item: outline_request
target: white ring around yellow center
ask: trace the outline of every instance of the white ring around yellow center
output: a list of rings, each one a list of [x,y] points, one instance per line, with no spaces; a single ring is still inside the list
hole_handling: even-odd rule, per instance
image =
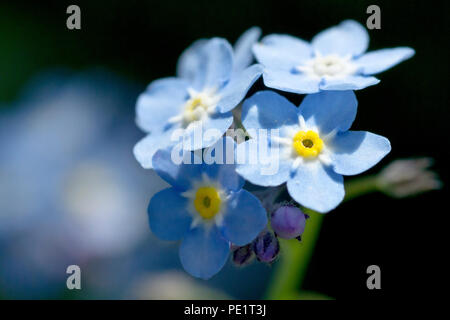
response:
[[[323,146],[323,140],[319,136],[317,132],[310,130],[306,131],[300,130],[294,135],[293,140],[293,147],[297,154],[300,156],[307,158],[317,157],[322,150]]]

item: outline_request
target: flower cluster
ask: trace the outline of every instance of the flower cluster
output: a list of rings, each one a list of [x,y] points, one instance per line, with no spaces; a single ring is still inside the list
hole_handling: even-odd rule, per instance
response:
[[[380,82],[373,76],[412,56],[415,50],[405,47],[381,50],[365,53],[369,39],[365,28],[355,21],[345,21],[320,33],[310,43],[287,35],[268,35],[258,42],[261,32],[258,28],[253,28],[244,33],[233,47],[224,39],[217,38],[198,40],[182,53],[177,66],[177,76],[153,81],[139,97],[137,103],[137,125],[148,134],[134,148],[135,157],[144,168],[154,169],[171,187],[159,192],[151,199],[148,210],[150,226],[153,233],[163,240],[181,241],[179,253],[181,262],[185,270],[194,276],[208,280],[225,265],[231,250],[234,261],[240,265],[246,264],[255,254],[259,261],[271,263],[279,253],[278,237],[289,239],[300,238],[307,224],[307,217],[299,207],[305,207],[323,213],[333,210],[344,198],[343,176],[362,173],[378,163],[391,149],[388,139],[370,132],[349,130],[357,114],[357,102],[354,91]],[[288,205],[278,206],[276,210],[266,204],[276,201],[285,184],[290,200]],[[243,188],[245,181],[262,188],[269,196],[262,200]],[[297,107],[279,92],[306,94],[301,104]],[[249,90],[262,75],[265,88],[248,97]],[[249,139],[240,139],[241,134],[230,134],[230,128],[240,128]]]

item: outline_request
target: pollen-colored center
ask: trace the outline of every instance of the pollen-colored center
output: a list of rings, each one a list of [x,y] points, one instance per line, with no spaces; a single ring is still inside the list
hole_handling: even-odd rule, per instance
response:
[[[186,104],[186,111],[191,111],[191,112],[195,110],[195,109],[199,107],[203,107],[202,99],[199,97],[194,97],[190,99],[189,99]]]
[[[216,188],[212,187],[202,187],[197,190],[196,195],[194,200],[194,204],[195,208],[202,218],[207,219],[211,219],[219,212],[221,203],[221,199],[219,194]]]
[[[297,153],[299,155],[303,157],[315,157],[319,155],[323,147],[323,141],[316,132],[310,130],[308,131],[298,131],[295,135],[293,139],[293,147]]]
[[[188,122],[198,120],[201,118],[202,113],[208,109],[208,106],[203,100],[200,96],[194,96],[187,101],[185,107],[185,117]]]

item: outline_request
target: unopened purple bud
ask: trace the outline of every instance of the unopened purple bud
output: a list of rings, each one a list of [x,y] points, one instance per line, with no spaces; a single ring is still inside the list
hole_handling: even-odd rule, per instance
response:
[[[233,263],[237,266],[244,266],[249,264],[253,259],[255,255],[252,249],[252,246],[253,245],[250,244],[234,249],[232,255],[232,259]]]
[[[271,224],[272,228],[275,232],[280,238],[289,239],[296,238],[302,235],[304,231],[305,226],[307,217],[298,207],[292,206],[282,206],[272,213],[271,218]]]
[[[278,240],[274,233],[267,230],[265,230],[254,240],[253,245],[253,249],[255,253],[258,260],[263,262],[270,263],[274,261],[278,255],[280,248]]]

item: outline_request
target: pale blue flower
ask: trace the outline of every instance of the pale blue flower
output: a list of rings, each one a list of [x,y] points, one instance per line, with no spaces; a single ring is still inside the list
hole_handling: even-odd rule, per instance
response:
[[[174,165],[172,158],[172,148],[158,150],[153,157],[153,166],[158,175],[173,186],[159,192],[151,199],[148,210],[151,230],[155,235],[164,240],[182,240],[179,252],[181,262],[185,270],[192,275],[199,278],[208,279],[218,272],[226,263],[230,250],[230,244],[243,245],[250,243],[264,228],[267,224],[266,212],[257,198],[243,188],[244,180],[236,173],[234,164],[200,163]],[[233,151],[231,159],[234,158],[234,143],[231,138],[227,137],[221,139],[209,149],[211,153],[224,160],[227,159],[227,152]]]
[[[316,35],[310,43],[298,38],[287,35],[272,34],[263,38],[261,43],[254,45],[253,49],[257,60],[265,67],[263,78],[266,86],[284,91],[302,94],[309,93],[315,93],[321,90],[357,90],[376,84],[380,81],[372,75],[382,72],[403,61],[413,56],[415,52],[411,47],[400,47],[378,50],[366,53],[369,42],[369,35],[365,28],[357,22],[352,20],[346,20],[338,25],[325,30]]]
[[[144,93],[140,95],[137,104],[137,123],[140,128],[149,134],[135,146],[134,153],[137,159],[144,168],[151,168],[152,156],[157,150],[177,143],[181,140],[185,142],[184,149],[193,150],[204,148],[212,145],[220,138],[231,125],[233,121],[231,110],[237,106],[245,96],[250,88],[262,73],[262,66],[256,64],[245,68],[250,61],[249,54],[251,45],[257,37],[258,29],[251,29],[247,35],[239,41],[234,54],[232,48],[226,40],[218,38],[207,40],[199,40],[193,43],[180,57],[177,68],[178,77],[166,78],[152,82]],[[204,135],[208,130],[214,134]],[[178,133],[178,138],[173,136],[174,132]],[[199,131],[201,138],[196,138]]]
[[[246,129],[277,129],[279,133],[267,136],[254,134],[253,138],[237,146],[238,173],[253,184],[264,186],[276,186],[286,182],[288,191],[293,199],[304,206],[322,213],[332,210],[344,199],[343,175],[355,175],[367,170],[380,161],[391,149],[389,141],[384,137],[365,131],[348,131],[355,118],[357,109],[357,101],[353,91],[326,91],[306,96],[298,108],[281,95],[271,91],[261,91],[244,101],[242,115],[243,123]],[[278,165],[276,172],[270,175],[262,173],[270,166]],[[251,159],[250,154],[258,152],[258,161],[253,163],[244,159]]]
[[[253,63],[254,57],[252,50],[253,45],[258,41],[262,33],[260,27],[252,27],[243,33],[238,39],[235,44],[233,48],[234,54],[234,64],[233,69],[237,72],[242,71]]]
[[[124,113],[139,91],[136,86],[108,71],[92,70],[75,74],[61,70],[46,72],[33,77],[20,94],[19,98],[0,113],[0,219],[0,282],[6,298],[59,298],[67,280],[66,268],[73,263],[82,268],[83,285],[97,291],[112,287],[116,289],[105,293],[106,297],[118,298],[125,292],[130,280],[140,272],[136,263],[132,266],[135,251],[148,242],[153,245],[137,258],[147,257],[153,261],[146,265],[146,271],[169,266],[176,266],[175,261],[170,264],[164,261],[167,256],[167,246],[159,245],[154,238],[150,241],[145,212],[149,196],[166,187],[166,183],[151,171],[144,173],[129,151],[140,132],[132,124],[134,114]],[[121,261],[130,269],[125,276],[118,271],[125,269]],[[92,291],[83,293],[85,298],[91,297]],[[87,268],[94,261],[96,268]],[[108,279],[102,282],[100,276]]]

